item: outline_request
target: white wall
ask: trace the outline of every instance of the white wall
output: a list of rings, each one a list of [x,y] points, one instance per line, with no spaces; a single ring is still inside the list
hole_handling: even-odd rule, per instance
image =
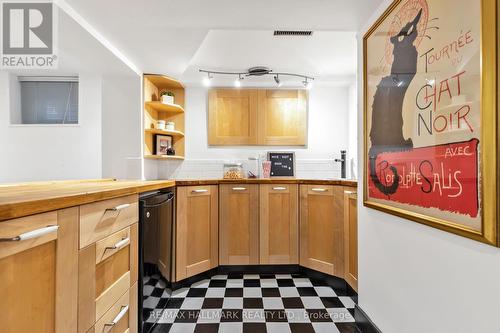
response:
[[[102,86],[102,174],[104,178],[138,179],[142,179],[142,126],[141,97],[140,92],[142,88],[141,76],[136,75],[128,76],[104,76]]]
[[[358,219],[359,227],[359,303],[361,307],[384,333],[470,333],[499,332],[500,318],[498,311],[500,307],[500,249],[489,246],[364,207],[362,203],[362,185],[360,182]],[[358,173],[362,175],[363,155],[362,104],[362,35],[391,2],[387,0],[359,35],[358,62],[358,84],[359,105],[358,110],[359,166]]]
[[[5,71],[0,71],[0,154],[2,163],[0,163],[0,182],[9,182],[70,179],[97,178],[101,177],[101,134],[100,130],[101,118],[101,81],[99,77],[91,75],[81,75],[79,82],[79,125],[54,126],[30,125],[10,125],[10,107],[17,108],[16,88],[13,92],[13,99],[10,95],[12,85],[18,81]]]
[[[291,147],[239,147],[229,148],[209,147],[207,143],[207,89],[202,87],[187,87],[186,92],[186,158],[191,159],[245,159],[251,155],[275,149],[295,151],[297,159],[332,159],[339,156],[340,149],[347,149],[348,143],[347,137],[348,133],[348,87],[322,87],[318,86],[313,87],[310,91],[309,101],[308,138],[307,148]]]

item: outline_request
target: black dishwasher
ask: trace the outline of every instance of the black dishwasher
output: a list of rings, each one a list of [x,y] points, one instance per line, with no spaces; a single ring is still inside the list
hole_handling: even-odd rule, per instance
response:
[[[140,214],[139,229],[139,287],[138,300],[139,332],[144,333],[151,332],[155,324],[161,315],[161,310],[165,308],[171,293],[173,237],[174,207],[174,191],[158,191],[141,195],[139,199]]]

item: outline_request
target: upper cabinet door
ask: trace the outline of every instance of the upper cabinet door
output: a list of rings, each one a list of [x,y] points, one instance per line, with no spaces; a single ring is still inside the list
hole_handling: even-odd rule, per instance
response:
[[[257,145],[257,90],[251,89],[212,89],[209,91],[208,136],[208,141],[209,145]]]
[[[296,90],[259,90],[259,107],[258,105],[259,115],[259,144],[264,145],[305,145],[307,133],[307,91],[294,89]]]

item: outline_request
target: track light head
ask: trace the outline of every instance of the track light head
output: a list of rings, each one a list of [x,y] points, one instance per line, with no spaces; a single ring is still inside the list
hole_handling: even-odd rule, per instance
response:
[[[235,87],[239,87],[237,88],[241,87],[242,80],[245,78],[240,74],[239,76],[238,74],[238,78],[237,78],[234,83]]]
[[[307,89],[311,89],[312,85],[312,82],[309,81],[308,78],[304,78],[306,79],[302,82],[305,88]]]
[[[279,75],[275,75],[274,78],[275,81],[278,87],[281,87],[282,83],[279,77]]]
[[[203,78],[203,85],[207,87],[211,85],[211,81],[213,77],[214,76],[210,73],[207,73],[207,76]]]

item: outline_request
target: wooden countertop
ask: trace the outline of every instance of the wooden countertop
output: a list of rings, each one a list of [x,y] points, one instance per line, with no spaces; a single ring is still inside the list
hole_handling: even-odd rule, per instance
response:
[[[63,181],[10,184],[0,184],[0,221],[26,216],[30,215],[74,206],[131,194],[136,194],[175,186],[175,181],[170,180],[152,181],[138,181],[103,179],[97,180]]]
[[[71,207],[116,197],[146,192],[176,186],[216,185],[221,184],[300,184],[323,185],[335,185],[357,187],[357,181],[340,179],[308,179],[286,178],[274,178],[272,179],[243,179],[239,180],[219,179],[199,179],[143,181],[103,179],[72,181],[37,182],[10,184],[0,184],[0,221]]]
[[[201,180],[193,179],[175,180],[176,186],[186,186],[207,185],[230,184],[300,184],[323,185],[336,185],[353,187],[357,187],[357,180],[337,179],[309,179],[287,178],[273,178],[271,179],[241,179],[237,180],[227,179],[209,179]]]

